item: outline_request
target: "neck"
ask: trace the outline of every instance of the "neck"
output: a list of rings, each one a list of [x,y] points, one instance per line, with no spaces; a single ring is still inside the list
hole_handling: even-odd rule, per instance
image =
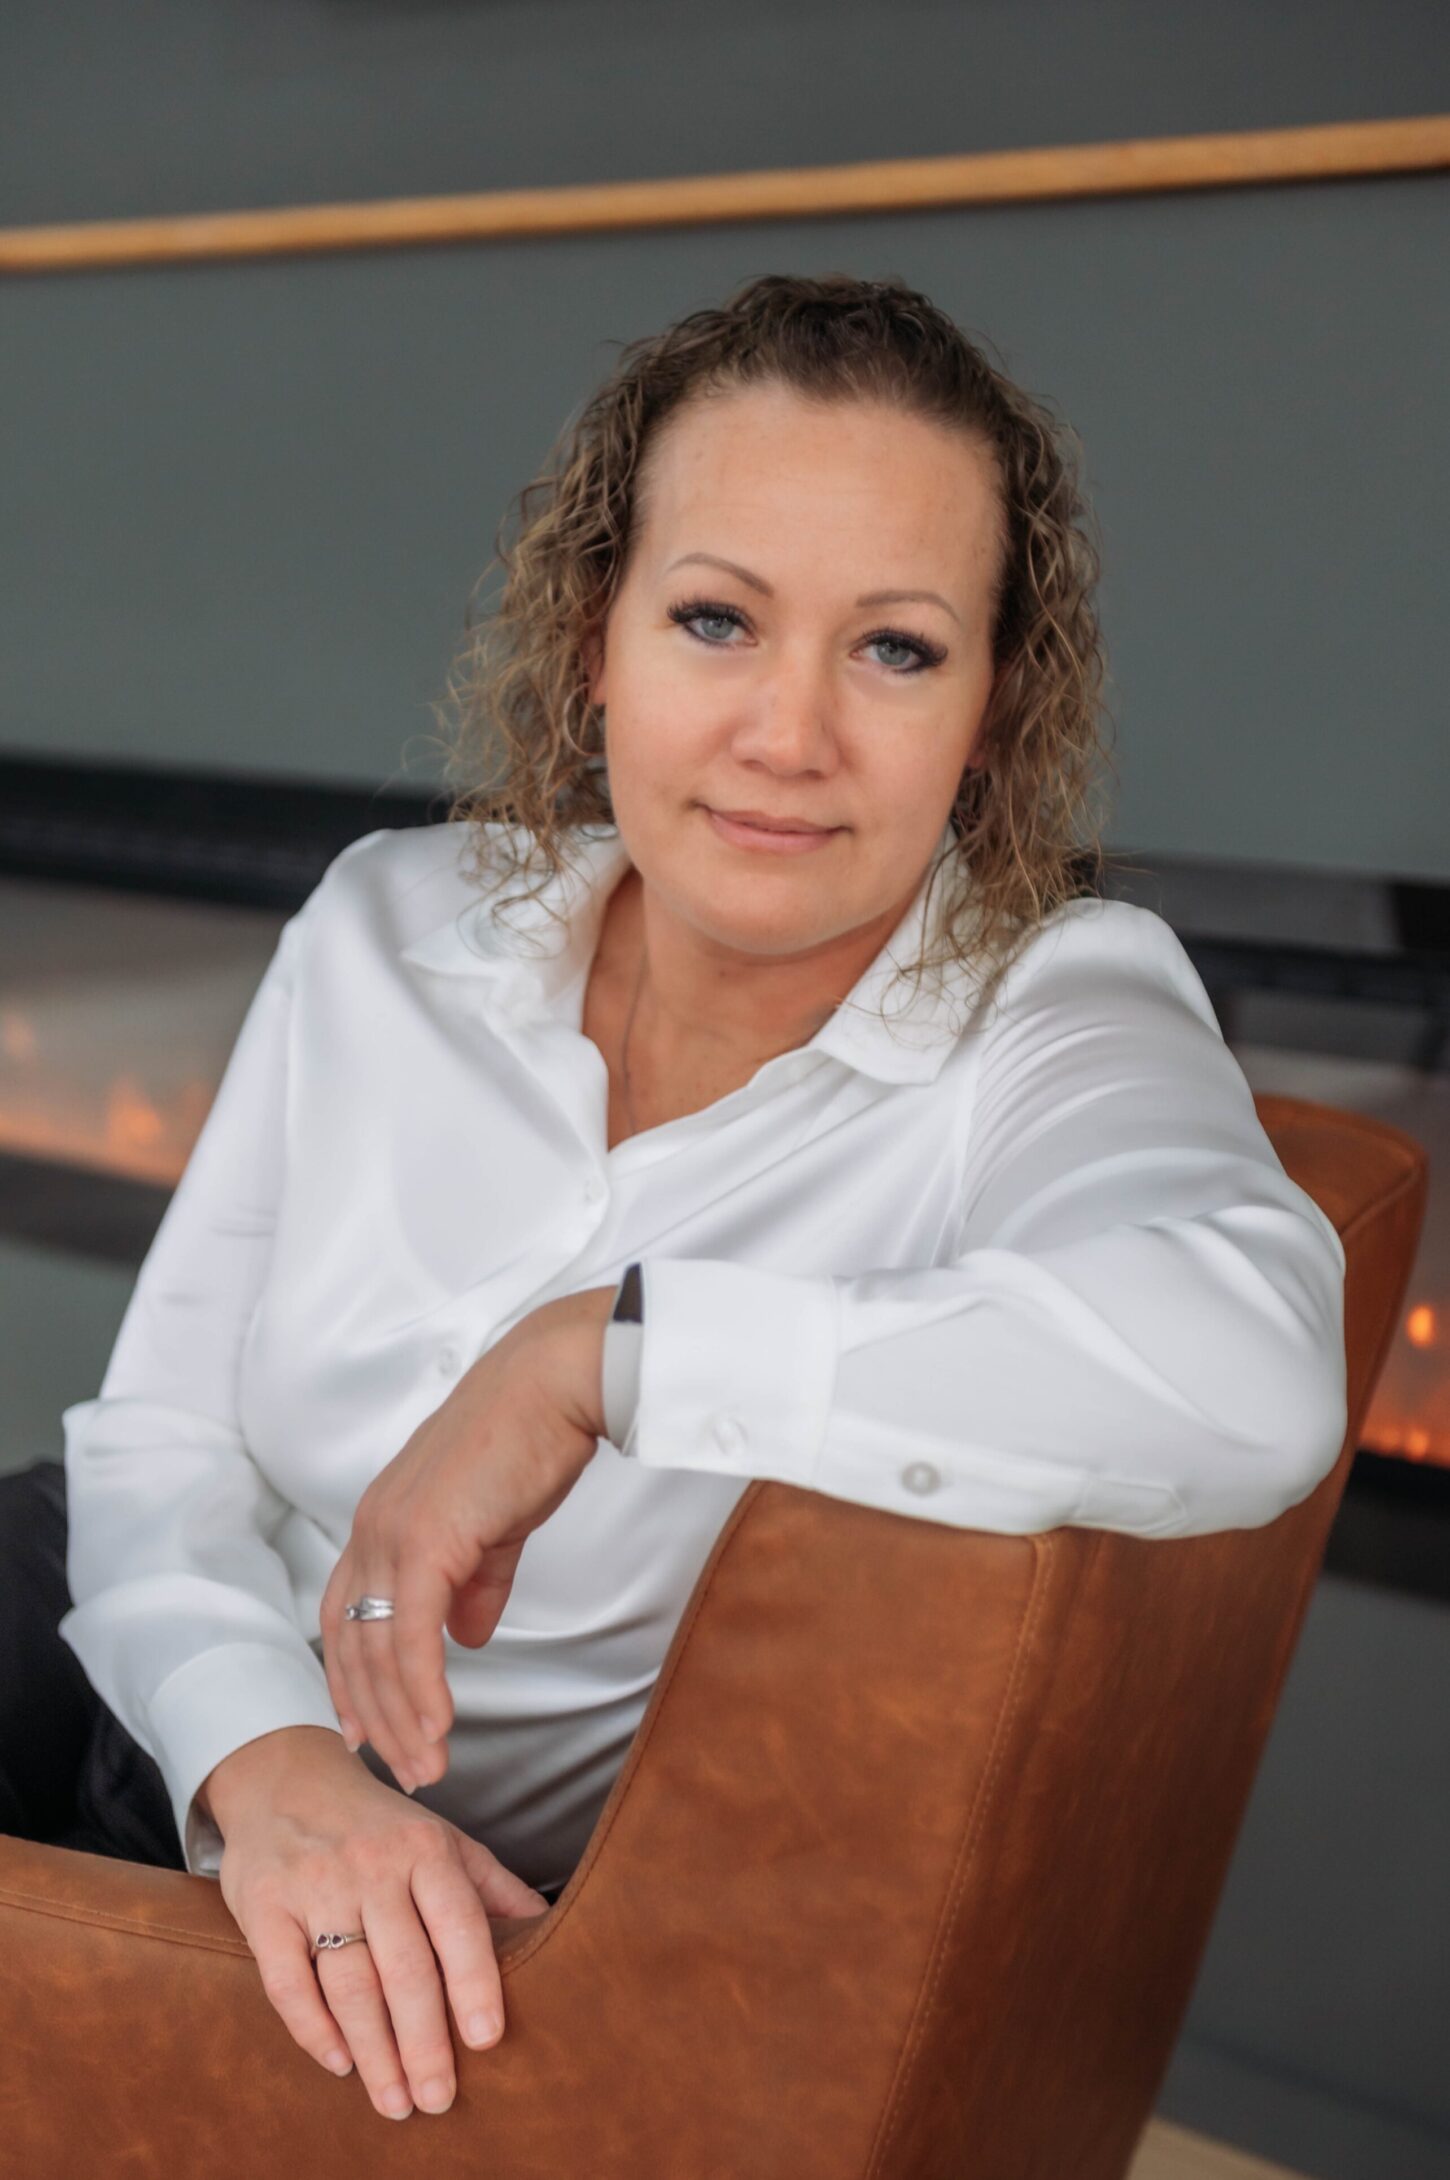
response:
[[[659,908],[632,867],[620,883],[615,957],[621,990],[626,994],[625,1074],[711,1077],[753,1067],[808,1042],[825,1023],[894,930],[903,910],[900,904],[867,926],[801,955],[749,957],[711,941]]]

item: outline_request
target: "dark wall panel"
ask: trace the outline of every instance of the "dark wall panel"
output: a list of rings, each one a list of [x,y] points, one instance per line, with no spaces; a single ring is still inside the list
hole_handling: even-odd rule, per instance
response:
[[[1110,841],[1128,849],[1450,878],[1450,769],[1443,764],[1441,492],[1446,468],[1446,176],[1431,176],[17,280],[0,284],[6,396],[0,406],[0,754],[115,759],[403,787],[437,782],[434,703],[503,509],[623,342],[765,270],[898,272],[935,297],[1081,432],[1108,553],[1103,595],[1122,781]],[[1450,29],[1439,7],[1225,6],[1204,22],[1153,6],[744,5],[731,11],[662,5],[388,6],[376,0],[168,3],[137,10],[17,8],[6,15],[0,218],[28,220],[665,173],[1384,115],[1450,107]]]

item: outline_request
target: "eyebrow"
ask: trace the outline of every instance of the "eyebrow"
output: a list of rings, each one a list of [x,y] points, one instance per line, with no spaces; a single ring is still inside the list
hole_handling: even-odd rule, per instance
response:
[[[702,563],[716,566],[735,575],[746,584],[767,597],[774,597],[773,585],[738,564],[710,553],[698,552],[681,556],[664,571],[667,575],[674,568],[691,563]],[[940,605],[960,624],[960,616],[944,597],[930,590],[884,589],[860,595],[855,602],[859,606],[911,601],[928,601]]]

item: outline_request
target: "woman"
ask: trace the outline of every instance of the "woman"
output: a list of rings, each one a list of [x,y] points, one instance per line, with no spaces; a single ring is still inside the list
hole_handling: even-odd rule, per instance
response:
[[[217,1874],[276,2007],[310,2055],[359,2070],[379,2112],[444,2109],[455,2086],[447,2007],[468,2043],[499,2034],[502,1995],[486,1917],[536,1912],[578,1858],[620,1767],[701,1564],[748,1481],[769,1476],[911,1517],[1019,1533],[1071,1522],[1158,1536],[1262,1524],[1308,1493],[1339,1454],[1345,1423],[1341,1245],[1328,1219],[1282,1172],[1187,955],[1161,918],[1086,890],[1077,826],[1098,750],[1100,651],[1081,498],[1050,418],[923,297],[895,283],[767,277],[630,349],[566,435],[555,470],[526,491],[504,599],[452,685],[465,781],[504,743],[503,785],[459,794],[447,825],[367,835],[339,856],[279,939],[204,1129],[139,1277],[99,1396],[65,1410],[71,1605],[56,1640],[155,1769],[188,1869]],[[616,1300],[639,1294],[642,1327],[610,1324]]]

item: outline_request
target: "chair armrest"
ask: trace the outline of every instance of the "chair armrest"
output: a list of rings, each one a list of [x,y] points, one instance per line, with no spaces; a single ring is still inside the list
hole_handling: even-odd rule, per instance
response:
[[[1059,1564],[1060,1539],[998,1537],[897,1517],[770,1482],[742,1494],[701,1573],[625,1762],[578,1868],[546,1916],[494,1925],[508,2017],[503,2042],[484,2053],[455,2044],[458,2092],[450,2112],[391,2123],[375,2112],[356,2074],[338,2082],[296,2046],[262,1989],[255,1963],[213,1880],[15,1840],[0,1840],[0,2043],[28,2091],[7,2132],[27,2171],[104,2170],[104,2145],[128,2144],[128,2180],[209,2171],[218,2139],[246,2143],[249,2180],[420,2171],[521,2180],[576,2173],[603,2180],[838,2177],[864,2167],[941,1924],[967,1814],[999,1772],[1002,1735],[1018,1715],[1019,1653],[1033,1630],[1040,1567]]]

